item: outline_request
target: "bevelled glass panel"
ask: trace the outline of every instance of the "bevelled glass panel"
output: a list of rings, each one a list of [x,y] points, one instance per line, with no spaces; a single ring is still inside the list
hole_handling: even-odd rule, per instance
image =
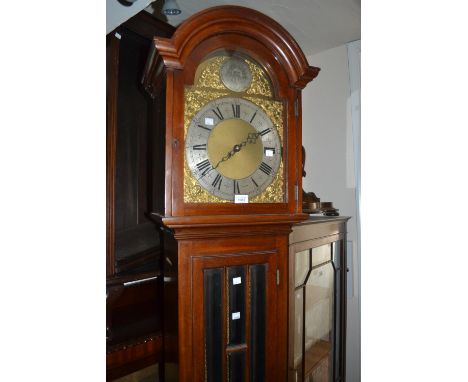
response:
[[[310,268],[310,250],[308,249],[303,251],[295,253],[295,280],[294,280],[296,289],[299,286],[304,284],[306,278]]]
[[[223,327],[222,323],[223,317],[222,297],[223,289],[223,278],[224,272],[223,268],[204,269],[204,301],[205,335],[205,370],[207,382],[216,382],[222,380],[222,358],[224,354],[223,339],[222,341]]]
[[[332,351],[334,335],[333,333],[334,321],[333,311],[334,307],[334,271],[331,263],[326,263],[312,270],[305,288],[305,300],[306,304],[305,313],[305,353],[304,380],[317,381],[332,381],[333,373],[333,351]],[[328,246],[328,260],[330,257],[330,246]]]
[[[250,343],[250,381],[261,382],[265,381],[265,368],[266,356],[265,352],[266,328],[266,284],[267,264],[260,264],[258,265],[253,265],[249,267],[250,277]]]
[[[245,378],[245,359],[246,355],[245,351],[239,351],[235,352],[228,353],[228,382],[244,382]]]
[[[312,266],[315,266],[327,261],[331,260],[331,243],[330,243],[312,249]]]
[[[245,343],[245,266],[239,266],[237,267],[228,267],[227,272],[228,276],[227,281],[228,295],[228,345],[236,345]]]
[[[303,357],[303,349],[304,327],[303,320],[304,292],[304,288],[300,288],[295,291],[294,312],[294,356],[293,365],[294,369],[295,381],[303,381],[303,377],[302,373],[303,369],[302,365]]]

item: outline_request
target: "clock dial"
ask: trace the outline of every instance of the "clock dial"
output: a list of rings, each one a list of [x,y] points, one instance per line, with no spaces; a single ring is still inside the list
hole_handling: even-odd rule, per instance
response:
[[[279,170],[281,159],[281,143],[278,133],[271,120],[259,106],[245,99],[234,97],[222,97],[207,103],[194,117],[188,127],[185,143],[187,163],[198,184],[211,194],[226,200],[233,200],[237,194],[253,197],[263,192],[271,183]]]

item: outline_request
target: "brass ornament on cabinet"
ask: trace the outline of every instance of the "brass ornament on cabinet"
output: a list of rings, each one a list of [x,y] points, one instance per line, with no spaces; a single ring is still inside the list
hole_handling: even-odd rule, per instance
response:
[[[271,97],[273,93],[269,79],[262,67],[248,59],[243,58],[244,62],[248,65],[251,75],[249,79],[249,87],[240,92],[231,91],[223,84],[222,73],[223,65],[233,59],[228,56],[224,55],[209,58],[200,64],[195,75],[194,85],[184,89],[184,137],[186,137],[189,126],[198,112],[209,103],[223,97],[233,97],[250,101],[261,109],[271,121],[277,132],[282,146],[284,145],[283,126],[283,114],[284,108],[282,102],[276,101]],[[184,164],[184,203],[228,203],[233,201],[217,197],[202,187],[194,176],[185,157]],[[284,180],[284,167],[281,159],[278,170],[270,184],[260,194],[250,197],[249,203],[280,203],[285,201]]]

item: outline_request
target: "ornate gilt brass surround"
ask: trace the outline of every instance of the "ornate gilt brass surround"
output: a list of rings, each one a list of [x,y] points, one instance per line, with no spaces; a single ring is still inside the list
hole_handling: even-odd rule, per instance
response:
[[[284,147],[284,112],[283,103],[273,99],[272,87],[267,74],[258,64],[248,58],[244,58],[250,69],[252,76],[250,87],[243,92],[234,92],[225,87],[220,77],[220,69],[223,64],[230,57],[226,54],[209,58],[200,64],[195,75],[194,85],[185,88],[184,95],[184,137],[186,137],[189,124],[197,112],[207,103],[221,97],[231,96],[243,98],[252,102],[261,107],[273,123]],[[184,160],[184,203],[229,203],[230,201],[219,198],[209,193],[201,187],[190,171],[186,160]],[[281,161],[280,168],[273,181],[262,193],[250,199],[250,203],[280,203],[285,202],[284,177],[284,168],[283,161]]]

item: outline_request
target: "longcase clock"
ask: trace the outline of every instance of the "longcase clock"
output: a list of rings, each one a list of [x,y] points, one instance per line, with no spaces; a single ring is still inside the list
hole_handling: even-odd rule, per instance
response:
[[[205,10],[191,17],[180,25],[171,39],[156,37],[148,58],[143,83],[150,95],[156,95],[159,86],[166,86],[165,179],[165,207],[152,214],[164,233],[165,258],[164,271],[165,280],[164,349],[166,380],[195,381],[286,381],[287,367],[287,275],[288,237],[292,225],[307,218],[302,212],[301,189],[301,89],[318,74],[319,69],[309,66],[302,51],[288,32],[272,19],[254,10],[236,6],[222,6]]]

